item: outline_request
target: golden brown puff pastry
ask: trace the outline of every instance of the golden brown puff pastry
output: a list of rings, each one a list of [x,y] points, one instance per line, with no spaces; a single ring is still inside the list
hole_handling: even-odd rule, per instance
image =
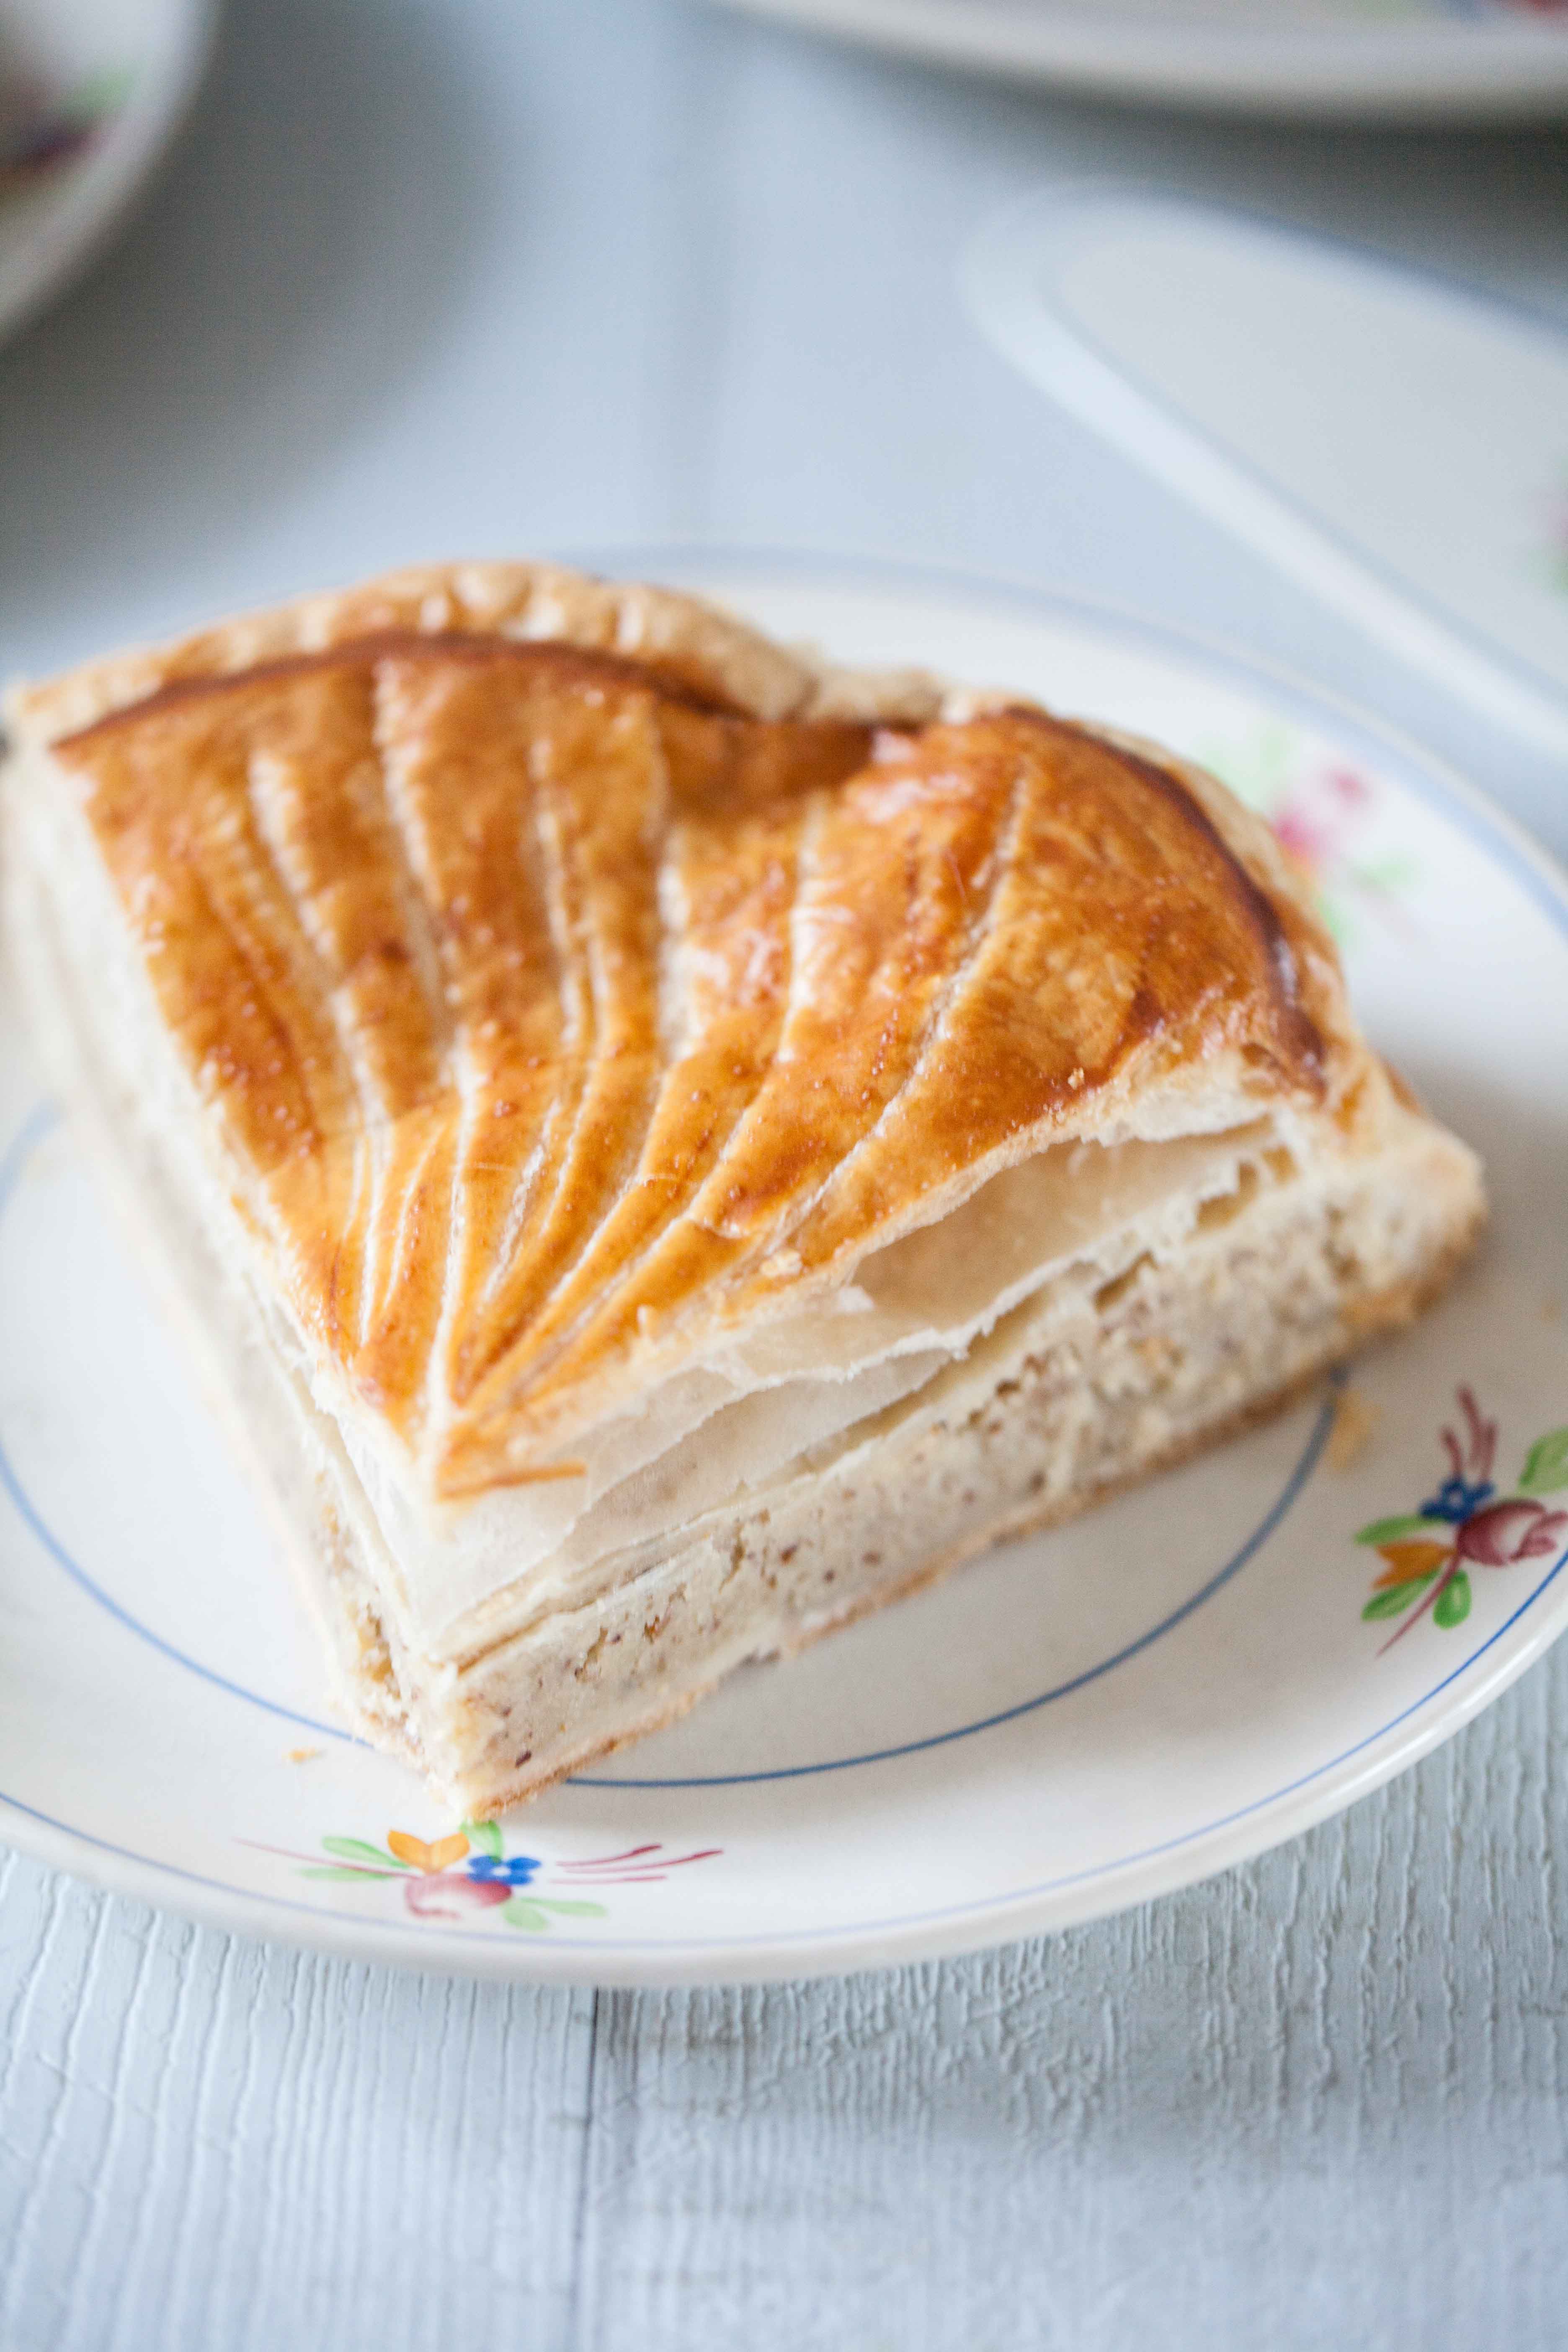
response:
[[[1370,1331],[1407,1318],[1466,1248],[1483,1214],[1476,1160],[1400,1094],[1354,1028],[1332,947],[1266,829],[1214,781],[1152,747],[921,677],[831,671],[689,598],[532,566],[479,565],[405,574],[79,671],[12,698],[8,807],[14,931],[56,1065],[203,1326],[324,1607],[347,1702],[362,1728],[414,1757],[469,1814],[492,1810],[677,1712],[742,1658],[789,1650],[1009,1530],[1059,1516],[1279,1401]]]

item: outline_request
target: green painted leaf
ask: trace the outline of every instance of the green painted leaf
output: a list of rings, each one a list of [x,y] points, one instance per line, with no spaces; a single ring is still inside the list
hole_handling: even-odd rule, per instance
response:
[[[326,1835],[321,1841],[323,1850],[342,1859],[371,1864],[384,1872],[400,1871],[408,1867],[387,1851],[357,1839]]]
[[[1405,887],[1415,881],[1420,870],[1418,865],[1408,856],[1395,856],[1359,862],[1351,867],[1352,877],[1360,885],[1376,889],[1389,890]]]
[[[1451,1579],[1438,1596],[1433,1610],[1434,1622],[1440,1627],[1447,1629],[1458,1626],[1468,1617],[1471,1605],[1471,1586],[1468,1573],[1460,1569]]]
[[[317,1879],[339,1881],[361,1881],[371,1873],[362,1868],[328,1865],[307,1865],[300,1874]],[[378,1874],[389,1877],[396,1874],[388,1867]]]
[[[1430,1583],[1435,1570],[1420,1577],[1375,1592],[1361,1612],[1363,1622],[1388,1617],[1400,1612],[1415,1600],[1419,1592]]]
[[[1373,1546],[1399,1539],[1415,1534],[1429,1532],[1435,1523],[1432,1519],[1419,1514],[1390,1517],[1373,1522],[1360,1531],[1354,1539],[1358,1544]]]
[[[1531,1450],[1519,1483],[1522,1492],[1534,1495],[1554,1492],[1568,1486],[1568,1428],[1560,1428],[1539,1439]]]
[[[479,1822],[465,1821],[459,1825],[462,1832],[468,1839],[471,1847],[498,1860],[502,1858],[504,1851],[502,1834],[498,1824],[492,1821]]]
[[[500,1908],[500,1916],[510,1925],[529,1932],[542,1932],[548,1929],[549,1920],[538,1903],[524,1896],[514,1896]]]
[[[560,1900],[540,1896],[532,1898],[537,1907],[558,1914],[602,1917],[607,1916],[606,1907],[591,1901]]]
[[[124,104],[135,84],[135,72],[122,67],[106,68],[77,79],[65,99],[60,111],[73,123],[92,125]]]

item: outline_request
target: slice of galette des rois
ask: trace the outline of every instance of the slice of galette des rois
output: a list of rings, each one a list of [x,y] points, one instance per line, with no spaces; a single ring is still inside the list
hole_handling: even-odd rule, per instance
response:
[[[9,938],[55,1076],[289,1527],[352,1718],[471,1817],[489,1813],[679,1713],[742,1661],[787,1653],[1013,1532],[1052,1521],[1240,1426],[1434,1295],[1483,1218],[1479,1163],[1386,1071],[1355,1028],[1333,949],[1271,835],[1215,782],[1152,745],[917,673],[852,673],[775,646],[704,603],[528,564],[411,572],[87,667],[12,695],[5,788]]]

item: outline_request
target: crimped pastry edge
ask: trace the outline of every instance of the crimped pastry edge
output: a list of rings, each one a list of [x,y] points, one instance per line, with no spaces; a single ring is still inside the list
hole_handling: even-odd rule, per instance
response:
[[[696,687],[763,719],[832,718],[904,724],[958,721],[1027,699],[1015,690],[958,683],[922,667],[868,668],[833,663],[812,646],[784,646],[707,598],[645,583],[612,581],[543,561],[476,559],[405,567],[350,587],[309,593],[167,641],[95,658],[46,680],[13,684],[0,705],[12,730],[48,746],[182,681],[237,676],[260,665],[342,647],[380,632],[485,635],[571,646],[678,666]],[[1313,935],[1312,999],[1315,1018],[1342,995],[1336,958],[1307,884],[1285,857],[1265,824],[1206,772],[1136,732],[1083,719],[1087,732],[1159,766],[1181,783],[1265,896],[1286,903]],[[1357,1034],[1341,1003],[1328,1026],[1342,1045]]]
[[[237,675],[262,664],[329,650],[381,632],[497,635],[524,641],[552,642],[650,661],[677,662],[695,684],[760,719],[836,717],[912,722],[967,715],[1003,698],[945,686],[924,669],[868,670],[836,666],[809,648],[786,648],[704,598],[649,584],[608,581],[543,562],[479,560],[404,568],[353,587],[308,594],[272,608],[236,616],[179,638],[94,659],[52,678],[11,688],[5,705],[12,724],[50,741],[101,720],[179,681]]]

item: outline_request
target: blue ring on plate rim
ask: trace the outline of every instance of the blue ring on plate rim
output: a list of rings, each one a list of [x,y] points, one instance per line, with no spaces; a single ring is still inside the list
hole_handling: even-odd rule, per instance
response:
[[[315,1906],[245,1887],[151,1857],[80,1830],[0,1790],[0,1803],[100,1852],[231,1897],[312,1919],[331,1919],[434,1950],[446,1942],[484,1944],[494,1949],[566,1949],[601,1955],[631,1952],[662,1954],[745,1949],[760,1945],[826,1944],[891,1931],[906,1931],[963,1916],[977,1916],[1126,1870],[1211,1835],[1281,1801],[1371,1748],[1458,1680],[1521,1620],[1568,1564],[1566,1549],[1533,1591],[1478,1649],[1432,1687],[1374,1731],[1282,1787],[1205,1824],[1124,1856],[1010,1892],[923,1912],[858,1922],[826,1932],[820,1928],[778,1929],[764,1935],[691,1938],[588,1938],[552,1936],[549,1947],[500,1945],[494,1937],[472,1930],[416,1930],[330,1906]]]
[[[341,1727],[320,1722],[236,1683],[177,1648],[129,1612],[89,1575],[49,1526],[21,1481],[0,1434],[0,1485],[29,1529],[50,1556],[84,1593],[127,1630],[170,1661],[231,1695],[315,1733],[363,1746]],[[31,1153],[60,1122],[61,1114],[57,1105],[46,1100],[37,1105],[13,1137],[0,1162],[0,1220],[6,1215]]]

